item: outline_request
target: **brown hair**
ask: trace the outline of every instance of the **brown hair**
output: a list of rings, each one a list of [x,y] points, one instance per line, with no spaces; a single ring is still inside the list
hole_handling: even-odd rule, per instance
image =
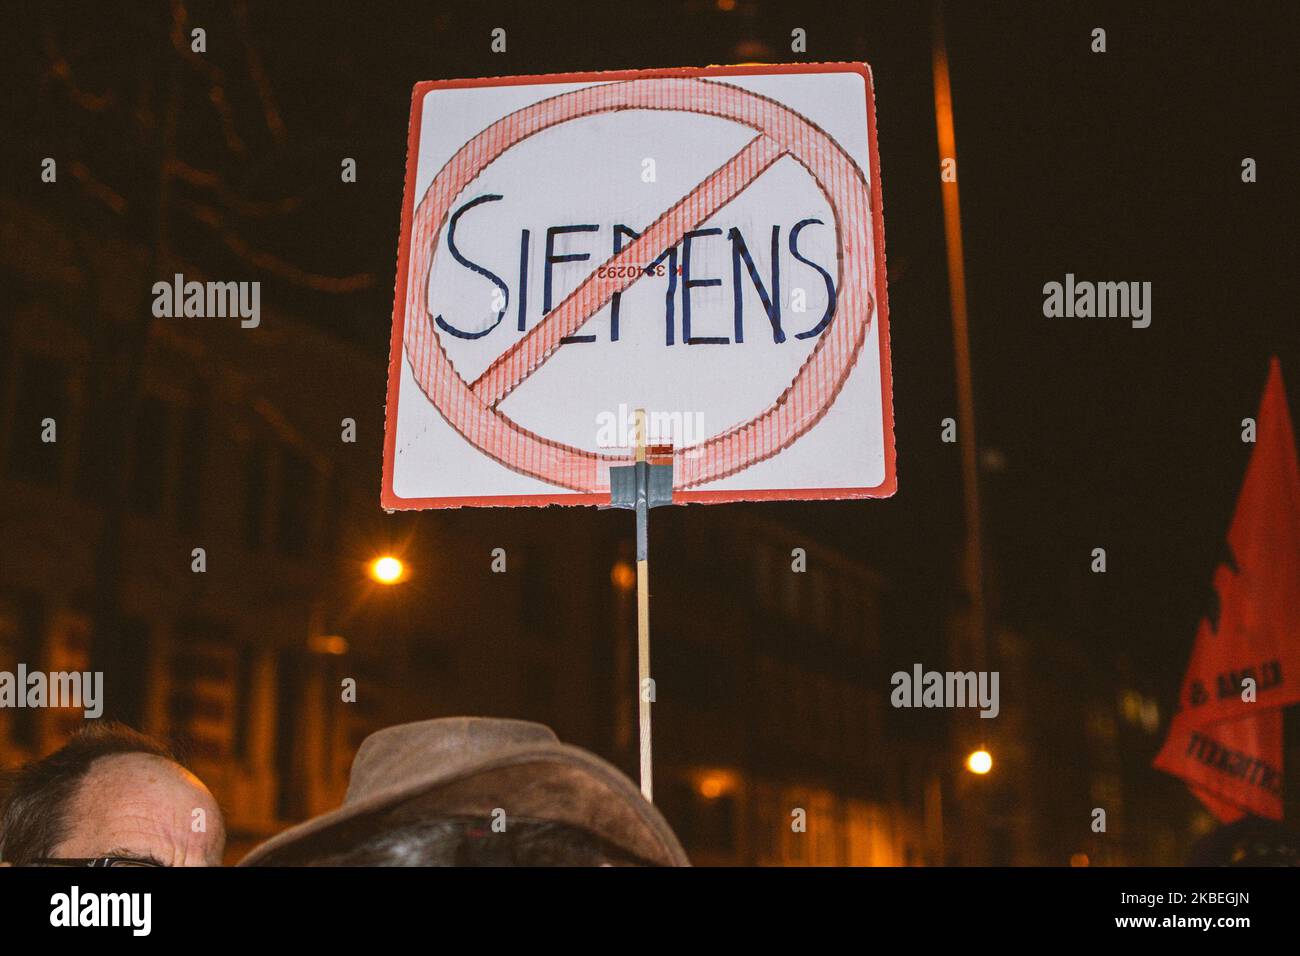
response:
[[[0,861],[22,866],[51,855],[66,835],[68,806],[93,763],[102,757],[137,753],[155,756],[179,763],[172,751],[161,742],[120,723],[112,722],[95,722],[80,729],[58,750],[17,770],[6,772],[0,779]]]

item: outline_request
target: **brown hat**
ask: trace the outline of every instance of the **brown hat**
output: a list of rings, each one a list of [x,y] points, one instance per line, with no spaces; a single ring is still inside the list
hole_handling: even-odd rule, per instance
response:
[[[506,819],[525,818],[563,823],[581,828],[650,863],[675,866],[690,865],[682,847],[661,814],[619,769],[585,750],[561,743],[548,727],[533,722],[461,716],[404,724],[381,730],[364,739],[353,763],[347,794],[342,807],[295,826],[256,846],[238,865],[255,865],[271,856],[318,841],[330,847],[384,828],[440,818],[491,815],[496,808],[505,809]]]

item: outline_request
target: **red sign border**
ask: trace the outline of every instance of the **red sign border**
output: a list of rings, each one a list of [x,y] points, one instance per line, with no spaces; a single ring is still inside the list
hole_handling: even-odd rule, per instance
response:
[[[856,72],[864,79],[869,143],[871,213],[877,266],[875,299],[879,341],[885,463],[885,477],[879,485],[872,487],[785,489],[745,489],[674,491],[674,503],[718,503],[778,500],[842,500],[891,497],[897,490],[883,213],[873,82],[870,66],[861,62],[668,68],[430,81],[418,83],[413,90],[395,288],[386,402],[381,506],[389,511],[465,507],[519,507],[553,505],[579,506],[609,504],[609,494],[560,491],[540,494],[406,498],[395,495],[392,485],[405,321],[405,306],[418,159],[424,96],[434,90],[565,83],[602,82],[649,78],[711,77]]]

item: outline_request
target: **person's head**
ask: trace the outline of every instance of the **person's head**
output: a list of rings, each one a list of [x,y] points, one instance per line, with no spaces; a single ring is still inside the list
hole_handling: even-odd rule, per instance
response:
[[[349,838],[337,834],[331,839],[291,845],[262,860],[260,865],[277,866],[413,867],[492,866],[656,866],[579,827],[547,820],[517,820],[496,828],[491,818],[435,818],[380,828]]]
[[[280,833],[253,850],[239,865],[298,866],[638,866],[689,865],[686,855],[662,815],[617,768],[588,751],[561,743],[548,727],[530,722],[471,717],[436,719],[386,728],[365,739],[354,761],[343,807]]]
[[[79,731],[61,749],[8,775],[0,795],[0,862],[15,865],[58,865],[57,861],[89,861],[109,858],[168,866],[220,866],[225,840],[224,824],[220,810],[210,791],[159,742],[117,723],[94,723]]]

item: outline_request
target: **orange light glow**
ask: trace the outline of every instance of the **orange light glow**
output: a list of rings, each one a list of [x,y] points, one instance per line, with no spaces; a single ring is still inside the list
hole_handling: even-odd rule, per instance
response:
[[[636,586],[636,573],[631,564],[625,561],[618,561],[611,569],[611,581],[616,588],[623,591],[630,591]]]
[[[697,792],[707,800],[713,800],[732,792],[737,788],[738,780],[734,773],[724,770],[707,770],[696,775],[695,782]]]
[[[342,635],[313,635],[309,640],[308,645],[310,650],[315,653],[334,656],[341,656],[346,654],[348,650],[348,642]]]
[[[384,556],[374,560],[370,566],[370,576],[377,582],[388,585],[397,583],[405,577],[406,571],[403,561],[391,556]]]
[[[983,775],[989,773],[993,765],[993,761],[990,753],[986,750],[980,749],[970,754],[966,762],[967,769],[978,775]]]

